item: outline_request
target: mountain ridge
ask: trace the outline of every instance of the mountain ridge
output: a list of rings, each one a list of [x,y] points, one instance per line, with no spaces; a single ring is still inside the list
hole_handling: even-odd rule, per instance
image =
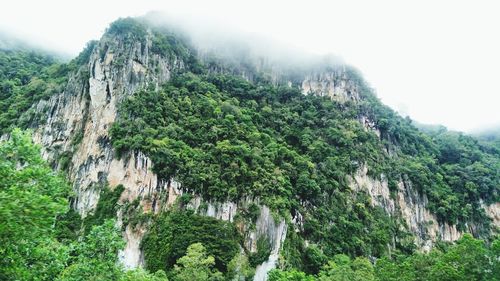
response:
[[[113,23],[99,42],[90,44],[77,68],[70,74],[64,91],[37,102],[32,108],[36,114],[31,120],[35,141],[43,146],[43,157],[50,160],[56,168],[66,170],[76,193],[72,206],[84,217],[99,217],[98,210],[106,190],[122,186],[123,191],[114,202],[115,213],[105,215],[117,216],[123,227],[127,245],[121,256],[126,266],[137,267],[156,254],[154,244],[146,245],[146,253],[141,247],[141,240],[158,241],[148,236],[148,228],[161,227],[162,218],[179,209],[229,222],[236,225],[243,240],[241,246],[257,267],[256,280],[263,280],[267,271],[276,265],[280,252],[289,263],[301,264],[303,257],[294,253],[288,235],[304,250],[307,244],[316,245],[329,256],[339,252],[357,255],[381,256],[392,251],[412,251],[414,241],[420,249],[428,250],[440,240],[455,241],[467,231],[479,237],[490,237],[490,225],[485,212],[493,219],[493,228],[498,225],[498,160],[472,138],[464,135],[427,135],[418,131],[409,119],[403,119],[380,102],[355,70],[345,65],[329,65],[293,72],[267,64],[266,60],[250,58],[240,64],[196,53],[196,48],[170,33],[162,33],[137,19],[122,19]],[[481,178],[472,178],[462,183],[455,173],[479,174]],[[210,136],[215,129],[221,130],[222,138]],[[251,215],[252,206],[257,206],[259,215]],[[269,191],[255,194],[256,186]],[[228,160],[219,159],[217,155],[227,155]],[[216,198],[215,190],[226,194]],[[342,239],[331,236],[329,232],[341,235]],[[482,179],[490,174],[492,183]],[[125,224],[134,217],[139,222]],[[268,255],[263,257],[256,258],[262,251]],[[263,169],[257,177],[252,172]],[[221,174],[209,174],[217,169]],[[233,172],[224,179],[226,171]],[[451,174],[445,180],[443,173]],[[270,151],[279,156],[265,154]]]

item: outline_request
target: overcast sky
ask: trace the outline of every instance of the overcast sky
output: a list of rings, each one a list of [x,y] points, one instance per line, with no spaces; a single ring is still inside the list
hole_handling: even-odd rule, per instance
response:
[[[346,62],[360,69],[384,103],[420,122],[432,124],[442,124],[452,129],[467,131],[500,125],[500,5],[499,1],[394,0],[340,1],[273,1],[269,0],[179,1],[158,0],[122,1],[36,1],[17,0],[3,2],[0,11],[0,30],[6,31],[53,49],[76,55],[88,40],[99,38],[108,24],[119,17],[138,16],[154,10],[162,11],[182,17],[195,18],[202,23],[207,20],[248,33],[255,33],[274,38],[279,42],[319,54],[332,53],[343,58]]]

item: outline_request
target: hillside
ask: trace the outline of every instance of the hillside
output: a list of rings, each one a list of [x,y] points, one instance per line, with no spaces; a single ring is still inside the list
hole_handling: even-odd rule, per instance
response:
[[[58,249],[65,249],[65,243],[80,243],[79,252],[68,252],[72,258],[61,262],[59,280],[91,280],[93,273],[85,269],[100,266],[111,275],[102,280],[122,280],[120,268],[115,268],[116,250],[124,268],[142,267],[175,280],[195,280],[192,274],[200,272],[200,280],[266,280],[269,270],[271,280],[335,280],[339,270],[349,271],[360,280],[395,280],[404,275],[411,281],[427,274],[424,279],[463,278],[454,280],[495,280],[498,269],[498,240],[494,242],[500,223],[500,152],[490,144],[465,134],[441,130],[419,130],[409,118],[403,118],[381,102],[355,68],[324,58],[278,60],[234,43],[242,49],[230,55],[218,47],[202,48],[182,29],[155,24],[145,18],[115,20],[98,42],[90,42],[83,52],[69,63],[60,63],[50,56],[22,49],[0,50],[0,129],[6,144],[13,128],[30,129],[45,161],[68,180],[73,191],[67,199],[71,208],[54,210],[57,217],[50,237],[62,244]],[[87,255],[99,248],[96,236],[115,241],[101,259],[111,261],[104,266]],[[191,272],[189,266],[197,256],[207,258],[205,266]],[[144,272],[132,271],[130,281],[156,277]],[[13,272],[4,270],[0,275],[9,281]],[[0,235],[9,244],[5,229]],[[120,229],[113,231],[113,218]],[[453,271],[441,270],[453,264]],[[126,244],[120,245],[119,232]],[[70,279],[79,274],[84,279]],[[50,223],[39,227],[50,229]]]

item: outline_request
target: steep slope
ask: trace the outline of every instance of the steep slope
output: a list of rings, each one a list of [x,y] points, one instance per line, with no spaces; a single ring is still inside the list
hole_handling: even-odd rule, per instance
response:
[[[187,247],[186,242],[203,238],[187,236],[191,228],[180,229],[186,234],[176,253],[157,246],[168,238],[161,230],[177,217],[190,217],[202,227],[209,216],[229,223],[221,228],[221,233],[231,233],[231,227],[237,229],[238,242],[256,270],[255,280],[264,280],[268,270],[275,266],[280,255],[280,266],[306,268],[313,273],[320,268],[309,261],[311,255],[332,256],[339,253],[378,257],[397,252],[409,253],[416,247],[428,249],[437,241],[454,241],[466,232],[487,238],[491,228],[499,225],[499,157],[469,136],[448,134],[427,135],[418,131],[411,123],[380,103],[355,71],[344,65],[279,65],[270,60],[251,57],[236,64],[217,55],[217,49],[211,52],[199,51],[180,34],[133,19],[122,19],[113,23],[99,42],[90,44],[74,65],[63,92],[35,102],[30,111],[37,113],[29,118],[36,142],[42,145],[45,157],[67,172],[75,191],[72,206],[90,223],[104,216],[117,216],[123,227],[127,245],[121,257],[126,266],[135,267],[145,263],[148,268],[160,259],[175,260]],[[235,242],[228,239],[227,243],[207,248],[217,259],[217,265],[222,271],[227,268],[228,258],[220,255],[221,250]],[[108,197],[109,190],[120,191],[113,200],[98,200]],[[208,234],[203,242],[212,243]]]
[[[47,98],[56,93],[62,91],[67,82],[66,77],[69,72],[73,70],[74,64],[67,64],[61,63],[53,56],[43,52],[18,47],[12,48],[5,47],[0,46],[0,122],[1,134],[10,132],[15,125],[22,125],[26,126],[26,122],[30,119],[30,115],[34,114],[34,110],[28,110],[32,105],[42,99]],[[0,36],[0,44],[5,39]]]

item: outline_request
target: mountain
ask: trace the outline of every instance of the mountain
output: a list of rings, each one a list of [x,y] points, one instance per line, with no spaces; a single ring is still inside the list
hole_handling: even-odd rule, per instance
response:
[[[122,18],[112,23],[99,42],[90,42],[83,52],[68,64],[20,51],[2,51],[0,58],[1,102],[0,128],[6,140],[13,127],[31,128],[34,142],[41,146],[43,158],[55,169],[65,173],[74,191],[70,206],[82,219],[75,232],[85,232],[113,217],[122,229],[126,245],[119,258],[127,268],[143,266],[151,271],[171,269],[191,244],[201,242],[214,260],[215,267],[222,272],[228,272],[234,257],[241,254],[255,270],[254,280],[265,280],[268,272],[275,267],[299,269],[317,275],[325,262],[338,254],[375,259],[396,255],[410,255],[416,251],[427,251],[443,242],[452,242],[469,233],[478,238],[492,240],[500,223],[500,153],[471,136],[445,130],[420,131],[409,118],[403,118],[381,103],[359,73],[352,67],[328,58],[278,59],[234,43],[238,48],[229,54],[223,46],[201,47],[184,31],[152,22],[147,18]],[[22,67],[13,73],[4,70]]]
[[[500,149],[500,128],[491,128],[487,130],[483,130],[479,132],[474,133],[473,135],[477,138],[494,146],[495,146]]]

